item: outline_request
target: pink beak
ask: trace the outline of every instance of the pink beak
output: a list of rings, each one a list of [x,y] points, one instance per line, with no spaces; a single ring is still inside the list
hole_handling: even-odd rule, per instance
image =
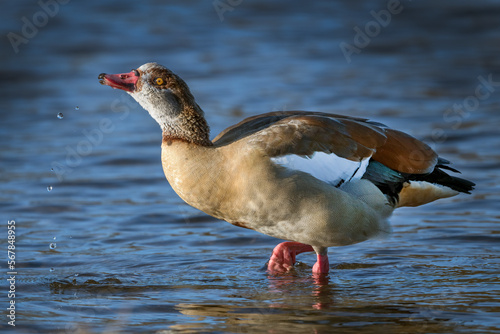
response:
[[[128,92],[132,92],[136,89],[136,84],[139,78],[139,74],[137,70],[133,70],[129,73],[115,74],[111,74],[101,73],[98,77],[100,84],[107,85],[113,88],[120,89]]]

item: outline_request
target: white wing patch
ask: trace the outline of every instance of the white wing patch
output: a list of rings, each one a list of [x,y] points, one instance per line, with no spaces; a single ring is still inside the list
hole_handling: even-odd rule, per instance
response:
[[[340,157],[332,153],[328,154],[323,152],[316,152],[311,158],[299,156],[293,154],[271,158],[272,161],[277,164],[290,169],[299,170],[310,174],[316,178],[333,185],[338,186],[353,179],[359,179],[364,175],[370,159],[367,158],[359,162],[348,160]]]

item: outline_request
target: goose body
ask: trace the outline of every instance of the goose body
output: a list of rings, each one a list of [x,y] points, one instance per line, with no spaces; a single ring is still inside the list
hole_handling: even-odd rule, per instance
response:
[[[329,271],[327,248],[357,243],[390,231],[388,220],[393,210],[402,206],[417,206],[442,198],[470,192],[474,186],[472,182],[449,175],[443,170],[455,171],[426,144],[404,133],[363,118],[304,111],[272,112],[248,118],[220,133],[212,142],[209,138],[209,129],[202,110],[197,104],[184,81],[168,69],[156,63],[147,63],[129,73],[99,75],[100,82],[111,87],[125,90],[144,107],[163,129],[162,164],[167,180],[178,195],[188,204],[210,215],[236,225],[289,241],[279,244],[274,250],[268,265],[270,272],[282,272],[291,269],[298,253],[316,251],[318,260],[312,269],[314,273],[323,274]]]

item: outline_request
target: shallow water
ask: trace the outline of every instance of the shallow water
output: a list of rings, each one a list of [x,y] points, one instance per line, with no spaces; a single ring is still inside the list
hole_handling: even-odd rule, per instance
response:
[[[42,23],[41,6],[35,1],[17,1],[0,13],[1,57],[0,206],[4,222],[2,246],[7,251],[7,221],[16,220],[16,331],[26,333],[99,333],[130,332],[185,333],[216,332],[324,333],[335,331],[350,333],[403,333],[498,332],[500,328],[500,209],[500,153],[499,118],[500,96],[500,7],[496,1],[401,1],[402,10],[347,62],[339,46],[343,42],[354,45],[355,26],[363,28],[374,19],[369,11],[379,12],[387,7],[386,1],[322,1],[311,3],[283,1],[236,1],[220,18],[211,2],[177,1],[165,6],[156,1],[90,1],[65,3],[15,51],[6,35],[10,32],[22,35],[23,17]],[[160,161],[160,128],[125,93],[98,85],[97,76],[100,72],[120,73],[149,61],[156,61],[173,69],[187,81],[211,124],[212,136],[246,116],[274,110],[316,110],[368,117],[422,138],[478,186],[472,195],[463,195],[417,208],[398,209],[392,218],[393,232],[389,238],[330,249],[331,273],[321,281],[310,274],[316,256],[301,254],[296,270],[288,275],[270,277],[263,268],[278,240],[213,219],[182,203],[163,177]],[[2,279],[1,308],[8,307],[6,279]],[[4,317],[0,324],[2,331],[13,329]],[[1,266],[7,268],[7,256]]]

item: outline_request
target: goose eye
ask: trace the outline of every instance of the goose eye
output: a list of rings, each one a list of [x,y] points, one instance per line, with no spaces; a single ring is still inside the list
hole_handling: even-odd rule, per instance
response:
[[[164,84],[164,80],[161,78],[159,77],[155,79],[155,83],[158,85],[162,85]]]

